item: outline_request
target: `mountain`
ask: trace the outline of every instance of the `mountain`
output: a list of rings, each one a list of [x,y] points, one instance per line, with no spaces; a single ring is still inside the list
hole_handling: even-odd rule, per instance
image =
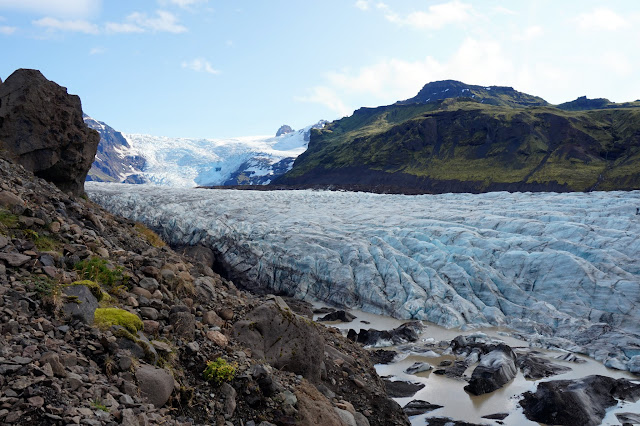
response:
[[[124,182],[132,179],[141,173],[145,166],[146,162],[142,156],[138,155],[130,155],[131,147],[123,135],[103,122],[98,121],[84,114],[84,121],[88,127],[97,131],[100,135],[100,141],[94,161],[87,177],[87,181],[112,182]]]
[[[326,121],[321,121],[296,132],[288,126],[283,126],[278,130],[279,136],[274,137],[264,136],[215,139],[175,138],[136,134],[122,134],[103,123],[86,116],[85,123],[100,133],[101,137],[97,155],[87,180],[130,183],[151,183],[163,185],[188,187],[193,186],[243,185],[263,185],[288,171],[292,166],[294,159],[306,149],[311,129],[324,127]]]
[[[443,80],[429,83],[425,85],[415,97],[395,103],[398,105],[421,104],[452,98],[469,98],[482,103],[491,105],[513,107],[545,106],[549,104],[542,98],[517,91],[511,87],[495,86],[486,86],[470,85],[454,80]]]
[[[605,98],[590,99],[585,96],[582,96],[573,101],[563,103],[556,106],[557,108],[570,111],[580,111],[594,109],[630,108],[636,108],[640,107],[640,100],[632,102],[618,103],[614,103]]]
[[[600,108],[572,111],[551,106],[542,99],[507,88],[470,86],[457,82],[446,81],[427,84],[413,99],[387,106],[359,109],[351,116],[338,120],[312,132],[308,150],[297,158],[292,169],[273,183],[288,185],[365,185],[399,191],[438,192],[481,192],[498,190],[521,191],[575,191],[629,189],[640,188],[640,109],[631,104],[598,103]],[[439,99],[424,98],[430,93]]]

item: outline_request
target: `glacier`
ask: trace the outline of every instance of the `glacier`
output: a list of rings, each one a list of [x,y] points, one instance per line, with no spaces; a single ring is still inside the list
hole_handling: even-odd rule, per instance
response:
[[[212,186],[239,184],[268,184],[274,178],[291,169],[293,160],[307,149],[311,128],[321,128],[326,122],[322,120],[317,123],[299,130],[276,137],[264,136],[250,136],[222,139],[177,138],[136,134],[122,134],[130,146],[121,148],[120,155],[144,158],[146,163],[140,172],[133,171],[128,174],[138,174],[144,181],[158,185],[177,187]],[[120,182],[128,176],[127,175],[118,177]]]
[[[635,213],[640,204],[640,192],[544,193],[508,193],[419,195],[415,196],[325,191],[251,191],[172,188],[137,185],[86,183],[88,197],[113,212],[149,225],[174,245],[204,244],[213,250],[219,263],[232,272],[234,280],[251,289],[280,293],[399,318],[425,320],[447,327],[505,326],[525,335],[532,346],[559,348],[585,354],[608,364],[623,366],[635,355],[640,355],[640,216]]]

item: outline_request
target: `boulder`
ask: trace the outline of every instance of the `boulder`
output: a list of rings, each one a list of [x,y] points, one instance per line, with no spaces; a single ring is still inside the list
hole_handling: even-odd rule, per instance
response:
[[[500,388],[516,376],[517,370],[515,365],[516,361],[516,355],[510,347],[501,343],[492,351],[482,356],[479,364],[474,370],[468,385],[463,389],[475,395],[480,395],[492,392]]]
[[[174,378],[167,370],[160,368],[156,368],[146,365],[142,365],[136,369],[135,374],[142,398],[153,405],[158,408],[163,406],[168,400],[174,388]]]
[[[95,312],[99,305],[97,300],[88,287],[83,285],[72,285],[63,289],[63,294],[67,297],[62,309],[66,316],[74,319],[78,319],[86,324],[92,324],[94,320]]]
[[[0,149],[10,159],[36,175],[57,185],[60,189],[77,194],[84,193],[84,182],[95,156],[100,137],[97,132],[88,128],[84,123],[81,102],[78,96],[68,94],[66,88],[48,80],[38,70],[20,69],[9,76],[4,83],[0,84]]]
[[[249,313],[246,318],[233,325],[232,334],[237,340],[250,348],[257,359],[263,358],[272,366],[302,375],[312,382],[316,383],[320,381],[321,369],[324,352],[324,341],[314,323],[294,313],[281,301],[275,301],[271,300],[259,306]]]
[[[618,399],[636,402],[640,397],[640,385],[624,379],[615,379],[605,376],[594,375],[575,380],[559,380],[539,383],[536,392],[525,392],[519,404],[523,407],[525,416],[530,420],[542,423],[572,426],[595,426],[600,424],[606,413],[606,409],[618,404]]]

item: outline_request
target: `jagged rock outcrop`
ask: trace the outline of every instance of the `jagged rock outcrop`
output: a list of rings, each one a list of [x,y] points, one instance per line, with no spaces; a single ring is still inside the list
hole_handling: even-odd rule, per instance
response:
[[[294,132],[295,130],[290,126],[285,124],[280,127],[276,133],[276,135],[274,136],[278,137],[285,134]]]
[[[80,98],[75,95],[68,95],[66,88],[46,79],[38,70],[20,69],[9,76],[4,83],[0,84],[0,147],[4,156],[21,165],[36,175],[53,183],[63,190],[78,194],[84,191],[84,181],[95,155],[99,140],[99,135],[84,124]]]

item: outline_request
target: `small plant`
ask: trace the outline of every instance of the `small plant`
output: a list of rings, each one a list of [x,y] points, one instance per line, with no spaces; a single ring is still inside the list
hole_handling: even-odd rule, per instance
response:
[[[140,235],[144,236],[147,240],[153,247],[160,248],[165,246],[166,244],[156,233],[144,225],[140,223],[136,223],[134,228]]]
[[[2,209],[0,209],[0,224],[4,225],[4,227],[9,228],[16,228],[18,225],[18,216],[9,212],[9,211]]]
[[[208,361],[205,370],[202,372],[205,380],[219,384],[233,380],[236,373],[237,364],[233,363],[229,363],[224,359],[219,357],[212,361]]]
[[[34,289],[39,299],[43,299],[53,297],[59,294],[60,288],[60,284],[48,277],[42,276],[35,279],[34,284]]]
[[[131,333],[135,335],[138,331],[143,329],[143,324],[141,319],[136,315],[122,309],[116,308],[99,308],[95,310],[94,323],[98,328],[107,329],[114,325],[122,326]]]
[[[108,407],[99,399],[97,398],[92,401],[92,407],[95,409],[100,410],[105,412],[109,412],[109,411]]]
[[[126,285],[127,278],[122,274],[123,268],[121,267],[112,267],[105,258],[93,257],[90,259],[86,259],[77,263],[74,267],[82,279],[94,281],[110,288],[115,286],[119,281]]]

